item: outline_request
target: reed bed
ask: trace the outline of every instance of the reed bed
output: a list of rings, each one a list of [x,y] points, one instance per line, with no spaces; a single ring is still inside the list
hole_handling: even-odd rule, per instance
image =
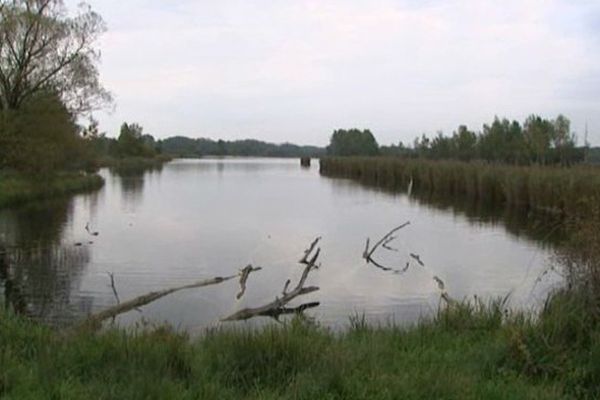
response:
[[[105,182],[99,175],[91,174],[63,172],[52,174],[45,176],[30,176],[13,172],[4,172],[0,171],[0,207],[15,205],[28,201],[52,198],[80,192],[92,191],[101,188]]]
[[[421,196],[444,197],[458,197],[492,206],[505,206],[518,209],[539,210],[570,216],[581,215],[590,211],[593,204],[600,202],[600,169],[592,166],[579,166],[568,168],[544,166],[514,166],[481,162],[439,161],[382,157],[372,158],[354,158],[331,157],[320,159],[320,173],[325,176],[349,178],[367,184],[401,192],[407,190],[410,184],[414,192]]]

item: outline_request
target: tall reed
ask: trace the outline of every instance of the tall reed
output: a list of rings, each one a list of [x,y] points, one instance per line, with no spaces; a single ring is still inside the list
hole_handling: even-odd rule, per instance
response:
[[[580,215],[588,211],[591,204],[600,201],[600,169],[590,166],[580,166],[568,168],[541,166],[514,166],[481,162],[439,161],[380,157],[376,158],[338,158],[332,157],[320,159],[320,173],[325,176],[349,178],[367,184],[398,191],[406,191],[411,181],[414,193],[436,197],[459,197],[493,206],[504,205],[514,208],[542,210],[569,216]]]

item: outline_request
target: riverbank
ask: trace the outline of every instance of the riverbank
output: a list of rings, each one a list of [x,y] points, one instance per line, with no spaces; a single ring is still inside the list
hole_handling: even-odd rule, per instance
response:
[[[24,202],[67,195],[82,192],[90,191],[98,189],[102,187],[104,183],[103,178],[95,174],[87,174],[75,172],[59,172],[43,176],[30,176],[14,172],[0,172],[0,207],[4,207],[18,204]]]
[[[600,333],[591,329],[572,308],[578,300],[562,296],[549,303],[537,323],[520,314],[507,318],[499,302],[486,306],[459,305],[442,311],[434,321],[422,323],[412,328],[370,327],[356,317],[349,331],[334,333],[298,318],[283,326],[274,325],[257,331],[222,329],[208,331],[203,337],[194,340],[164,327],[134,333],[113,329],[99,333],[83,332],[70,336],[56,333],[47,328],[8,314],[0,314],[0,397],[8,399],[85,398],[162,399],[217,398],[221,399],[330,398],[349,399],[442,398],[465,399],[593,398],[600,393]]]
[[[407,191],[410,184],[414,194],[436,198],[462,198],[492,206],[504,205],[513,208],[538,210],[568,216],[580,215],[586,213],[592,205],[600,201],[600,169],[593,166],[579,166],[567,168],[544,166],[515,166],[478,162],[438,161],[385,157],[328,157],[320,160],[320,171],[324,176],[350,178],[365,184],[401,192]]]

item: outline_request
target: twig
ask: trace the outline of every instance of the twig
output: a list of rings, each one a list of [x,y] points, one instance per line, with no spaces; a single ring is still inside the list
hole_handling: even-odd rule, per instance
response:
[[[108,272],[107,273],[110,279],[110,284],[115,297],[118,305],[119,303],[120,305],[120,299],[118,293],[116,289],[114,277],[114,273]]]
[[[304,264],[308,264],[308,258],[315,248],[320,240],[322,239],[321,237],[317,237],[305,251],[303,256],[299,261],[299,263]]]
[[[420,258],[420,256],[416,254],[412,253],[410,253],[410,257],[411,257],[416,260],[421,267],[424,267],[425,265]]]
[[[250,273],[262,270],[262,267],[259,267],[255,268],[251,266],[253,265],[249,265],[247,266],[241,270],[240,275],[240,292],[235,296],[238,300],[243,296],[246,290],[246,283]]]

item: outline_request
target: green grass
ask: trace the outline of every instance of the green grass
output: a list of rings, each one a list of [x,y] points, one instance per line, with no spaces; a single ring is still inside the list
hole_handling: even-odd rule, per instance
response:
[[[542,166],[515,166],[477,162],[441,161],[379,157],[363,158],[353,157],[321,158],[320,165],[321,173],[326,176],[350,178],[366,184],[397,191],[405,191],[412,179],[414,193],[420,197],[441,198],[463,198],[492,206],[503,205],[513,208],[539,210],[570,216],[583,214],[588,210],[590,205],[600,202],[600,169],[592,166],[580,166],[569,168]]]
[[[30,176],[13,172],[0,171],[0,207],[8,206],[30,201],[56,197],[74,193],[95,190],[99,188],[104,184],[104,180],[99,176],[94,174],[90,174],[63,172],[50,174],[46,176]]]
[[[165,327],[134,332],[110,329],[100,333],[82,332],[67,336],[6,313],[0,315],[0,395],[4,399],[392,399],[531,399],[594,398],[600,394],[600,332],[587,322],[582,326],[580,317],[552,305],[537,321],[521,316],[505,317],[499,302],[488,306],[463,304],[442,312],[435,320],[410,328],[387,326],[372,328],[356,317],[350,329],[341,333],[334,333],[302,319],[293,320],[283,326],[271,326],[258,330],[215,329],[194,340]],[[567,300],[558,298],[563,305],[572,305]]]

